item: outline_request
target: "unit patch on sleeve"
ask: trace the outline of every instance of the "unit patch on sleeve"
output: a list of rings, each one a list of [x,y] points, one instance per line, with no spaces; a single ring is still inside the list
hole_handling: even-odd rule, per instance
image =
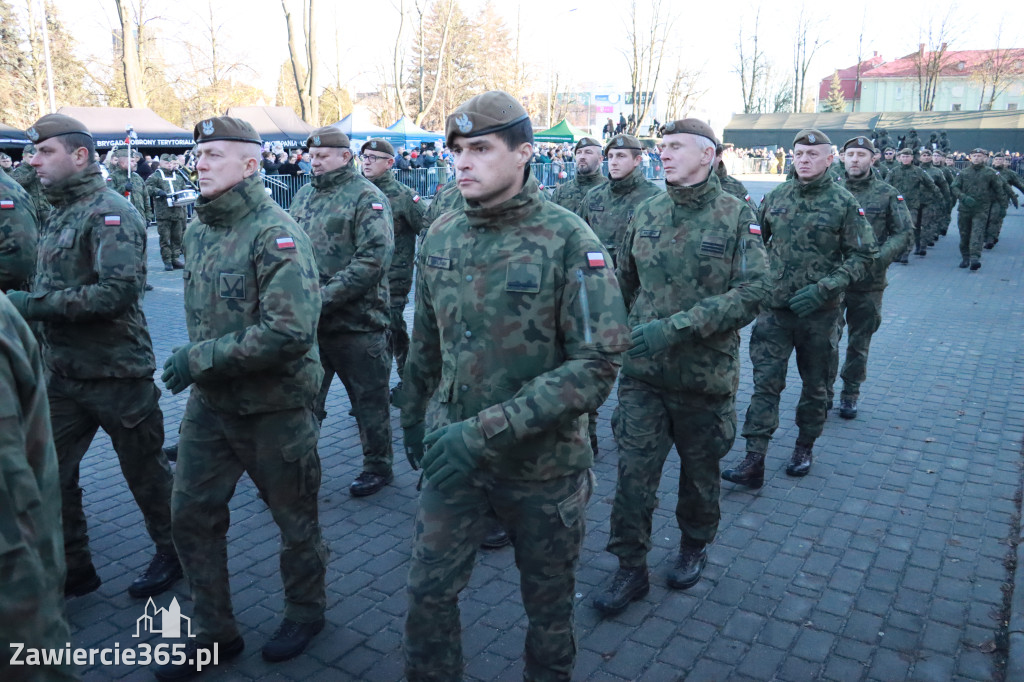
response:
[[[587,252],[588,265],[592,268],[603,268],[607,266],[603,252]]]
[[[280,237],[276,239],[276,245],[279,250],[295,249],[296,248],[294,240],[291,236],[286,236],[284,237]]]

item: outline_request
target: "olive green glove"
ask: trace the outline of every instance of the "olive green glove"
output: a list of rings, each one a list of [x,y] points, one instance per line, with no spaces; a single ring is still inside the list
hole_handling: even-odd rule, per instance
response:
[[[465,478],[476,468],[483,453],[471,451],[463,435],[468,426],[464,420],[428,433],[423,440],[426,451],[421,460],[424,475],[441,493],[450,494],[455,492]]]
[[[172,394],[178,394],[193,383],[193,378],[189,369],[188,352],[194,344],[190,343],[172,350],[172,355],[165,361],[161,380]]]
[[[421,462],[424,457],[424,446],[425,426],[422,420],[410,426],[403,426],[403,439],[405,452],[408,462],[413,470],[418,470]]]
[[[789,308],[799,317],[803,318],[813,313],[822,307],[826,300],[825,296],[820,290],[816,283],[804,287],[797,291],[795,295],[789,300]]]
[[[633,328],[631,335],[632,348],[627,352],[630,358],[650,357],[672,346],[683,342],[689,339],[693,333],[689,318],[682,313],[683,317],[679,318],[659,319],[639,325]]]
[[[961,205],[969,210],[973,210],[978,206],[978,201],[973,197],[966,195],[962,195],[960,198]]]

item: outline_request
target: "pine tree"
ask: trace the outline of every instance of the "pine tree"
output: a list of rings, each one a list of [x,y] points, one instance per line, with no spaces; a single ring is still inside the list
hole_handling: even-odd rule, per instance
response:
[[[837,70],[833,74],[827,99],[824,107],[826,111],[838,113],[845,111],[846,105],[846,100],[842,89],[841,82]]]

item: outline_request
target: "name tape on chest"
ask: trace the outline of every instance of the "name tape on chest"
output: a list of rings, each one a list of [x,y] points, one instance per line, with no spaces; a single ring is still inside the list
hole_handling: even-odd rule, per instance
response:
[[[452,268],[452,262],[450,258],[438,256],[426,256],[426,265],[433,268],[449,270]]]
[[[289,236],[285,237],[280,237],[276,239],[276,245],[279,250],[294,250],[296,246],[293,238]]]
[[[0,210],[10,210],[15,208],[15,204],[13,200],[0,200]]]
[[[603,268],[607,266],[603,252],[587,252],[587,257],[589,268]]]
[[[639,231],[638,236],[642,238],[648,238],[655,239],[659,238],[661,234],[661,230],[649,229],[644,229]]]
[[[104,226],[121,226],[121,215],[108,215],[104,217]]]
[[[759,224],[751,223],[748,228],[750,234],[758,235],[762,234],[761,226]]]

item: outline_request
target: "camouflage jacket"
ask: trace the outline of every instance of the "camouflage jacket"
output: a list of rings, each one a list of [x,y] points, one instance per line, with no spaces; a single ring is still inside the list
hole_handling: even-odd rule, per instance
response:
[[[201,399],[214,409],[233,414],[256,414],[310,406],[318,392],[323,375],[315,337],[322,299],[310,240],[281,207],[266,195],[261,178],[256,173],[212,201],[200,197],[195,204],[196,218],[187,226],[183,242],[188,258],[183,274],[186,321],[190,341],[196,344],[189,350],[189,367]]]
[[[1024,192],[1024,182],[1022,182],[1020,176],[1008,167],[995,169],[997,173],[1003,181],[1006,188],[1006,195],[1000,206],[1005,208],[1015,197],[1013,190],[1014,187]]]
[[[833,182],[828,172],[805,184],[795,180],[784,182],[766,196],[760,208],[760,224],[769,255],[774,287],[763,304],[770,308],[788,308],[790,298],[801,288],[814,283],[827,296],[827,305],[837,306],[841,294],[850,284],[862,278],[878,252],[874,234],[855,198],[839,184]]]
[[[16,182],[5,174],[0,174],[0,291],[25,288],[30,281],[36,265],[38,230],[35,208],[27,192]]]
[[[417,237],[430,225],[426,222],[426,212],[420,196],[408,186],[399,182],[389,170],[370,181],[385,194],[390,204],[394,227],[393,241],[394,251],[390,267],[387,273],[391,302],[399,302],[407,297],[411,289]]]
[[[757,208],[745,186],[740,181],[726,173],[715,173],[720,184],[722,191],[741,200],[746,203],[756,216]]]
[[[612,256],[616,257],[620,243],[637,206],[645,200],[664,191],[645,178],[642,166],[638,166],[629,175],[617,180],[613,179],[589,191],[584,197],[579,206],[578,213],[590,226]]]
[[[350,165],[315,177],[295,195],[290,210],[291,215],[310,237],[316,257],[323,301],[319,333],[369,332],[386,329],[390,323],[388,273],[394,250],[392,211],[385,195]]]
[[[593,458],[587,435],[587,413],[604,403],[616,379],[620,353],[629,347],[629,330],[621,294],[607,255],[590,229],[576,216],[540,198],[537,182],[531,177],[517,196],[489,209],[470,202],[464,211],[449,212],[432,225],[422,243],[417,265],[417,290],[411,347],[404,375],[405,390],[396,404],[403,410],[403,425],[423,417],[429,398],[436,393],[441,409],[441,424],[466,420],[481,440],[472,443],[486,454],[482,467],[503,479],[548,480],[591,467]]]
[[[911,165],[907,166],[900,164],[890,171],[885,180],[889,184],[899,191],[904,198],[912,216],[926,203],[931,202],[941,201],[941,192],[932,177],[918,166]]]
[[[145,184],[148,194],[152,199],[154,217],[158,220],[176,219],[185,220],[187,216],[187,210],[185,206],[168,206],[167,197],[175,192],[190,188],[183,177],[175,171],[168,172],[158,168],[146,179]]]
[[[937,207],[944,210],[945,206],[951,205],[952,201],[949,185],[946,180],[946,177],[942,170],[931,162],[927,163],[922,162],[920,168],[926,172],[931,177],[939,191],[941,198],[941,204]]]
[[[551,195],[550,200],[560,206],[572,212],[577,212],[584,196],[594,187],[606,185],[609,179],[599,171],[588,175],[577,174],[572,180],[557,186]]]
[[[138,214],[125,199],[108,188],[97,165],[93,165],[46,189],[46,195],[53,208],[46,224],[40,231],[36,271],[32,291],[32,319],[43,321],[44,355],[48,368],[57,374],[74,379],[150,378],[156,369],[150,334],[141,303],[146,274],[145,251],[145,228]]]
[[[690,323],[694,332],[693,341],[675,345],[655,357],[623,358],[623,374],[668,390],[719,396],[736,395],[740,374],[739,329],[753,320],[770,286],[768,261],[754,213],[745,202],[723,191],[714,173],[705,183],[691,187],[666,186],[667,191],[639,204],[625,236],[617,272],[623,295],[630,306],[628,322],[631,327],[658,319]]]
[[[426,218],[428,227],[438,218],[445,213],[454,210],[464,208],[465,203],[461,193],[456,184],[456,180],[454,177],[438,192],[434,196],[427,211]]]
[[[868,221],[872,227],[879,250],[875,261],[868,267],[867,274],[859,281],[852,283],[847,290],[864,292],[883,290],[887,285],[886,271],[889,265],[908,248],[913,239],[913,224],[904,199],[893,187],[872,176],[859,180],[855,180],[847,176],[844,186],[854,197],[862,208]]]
[[[959,173],[954,169],[948,166],[942,166],[941,169],[949,187],[950,191],[950,197],[949,210],[951,210],[956,201],[956,197],[953,195],[952,188],[953,183],[956,177]]]
[[[38,225],[44,225],[52,207],[45,196],[43,188],[34,167],[27,163],[22,163],[11,173],[11,177],[21,185],[30,196],[35,209]]]
[[[131,204],[138,210],[146,225],[152,216],[149,199],[149,194],[144,181],[138,173],[131,172],[132,185],[130,195]],[[122,196],[128,191],[127,182],[127,172],[119,167],[108,168],[110,186],[116,193]]]
[[[1004,199],[1007,186],[997,173],[990,167],[983,164],[976,166],[972,164],[960,171],[955,180],[951,189],[952,193],[960,202],[959,211],[972,213],[987,213],[992,205],[996,204]],[[965,196],[973,198],[977,203],[973,208],[965,206],[963,200]]]

